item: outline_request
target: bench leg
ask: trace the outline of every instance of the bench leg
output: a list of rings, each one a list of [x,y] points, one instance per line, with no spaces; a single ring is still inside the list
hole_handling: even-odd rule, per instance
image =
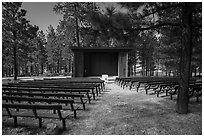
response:
[[[131,82],[129,90],[130,89],[131,91],[132,87],[132,84]]]
[[[102,92],[104,90],[104,86],[102,82],[101,87]]]
[[[14,121],[14,126],[17,127],[17,117],[15,116],[13,117]]]
[[[85,110],[85,103],[83,103],[83,110]]]
[[[62,122],[63,130],[66,130],[66,124],[65,119],[62,119]]]
[[[39,118],[39,128],[42,128],[42,118]]]
[[[76,118],[76,110],[74,110],[74,118]]]
[[[170,90],[166,90],[166,96],[168,96],[168,91]]]
[[[157,97],[159,97],[159,92],[157,92]]]
[[[95,90],[96,92],[97,97],[99,94],[97,86]]]
[[[90,97],[88,97],[89,105],[91,102],[91,101]]]
[[[93,96],[94,101],[95,99],[95,93],[92,92]]]
[[[54,114],[56,114],[56,110],[54,108],[53,113]]]
[[[100,95],[101,94],[101,90],[99,85],[98,90]]]
[[[89,94],[88,92],[87,97],[90,105],[91,102],[90,97],[88,94]]]
[[[199,102],[199,96],[197,94],[196,99],[196,101]]]

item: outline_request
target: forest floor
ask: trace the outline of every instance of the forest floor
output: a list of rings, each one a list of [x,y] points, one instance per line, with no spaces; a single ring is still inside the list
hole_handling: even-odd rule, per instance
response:
[[[169,96],[158,97],[154,94],[145,94],[144,90],[140,89],[137,93],[133,88],[131,91],[128,89],[123,89],[115,84],[106,84],[106,90],[95,99],[97,100],[92,100],[91,104],[86,104],[86,110],[82,110],[77,113],[77,119],[66,119],[67,130],[61,132],[61,122],[58,120],[43,120],[43,128],[39,129],[38,126],[38,120],[32,119],[24,120],[23,118],[19,120],[19,126],[16,128],[13,127],[13,119],[2,118],[2,134],[4,135],[19,134],[23,135],[30,134],[38,134],[43,135],[51,134],[74,135],[202,135],[202,99],[197,103],[195,98],[191,98],[189,105],[189,114],[180,114],[176,113],[176,95],[172,101]]]

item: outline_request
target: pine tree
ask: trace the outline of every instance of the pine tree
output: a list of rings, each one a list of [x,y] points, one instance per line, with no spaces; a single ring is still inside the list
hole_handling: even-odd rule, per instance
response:
[[[27,11],[21,8],[22,3],[18,2],[3,2],[2,4],[3,8],[2,17],[2,25],[4,33],[10,35],[10,38],[6,37],[4,34],[3,41],[5,41],[3,44],[5,44],[6,41],[9,42],[11,46],[9,47],[11,48],[10,51],[12,50],[12,56],[13,62],[12,62],[14,70],[14,80],[17,80],[17,78],[19,71],[19,66],[20,68],[18,61],[21,57],[23,55],[27,53],[27,51],[25,51],[30,49],[26,46],[28,46],[30,45],[26,43],[29,43],[36,35],[38,28],[39,27],[30,25],[28,20],[26,20],[25,16]],[[5,46],[7,46],[6,45],[2,45]]]

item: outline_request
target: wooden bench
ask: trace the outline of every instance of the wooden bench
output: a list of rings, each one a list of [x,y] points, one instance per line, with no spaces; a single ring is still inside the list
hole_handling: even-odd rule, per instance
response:
[[[28,104],[7,104],[3,103],[2,106],[2,108],[6,110],[2,111],[2,116],[6,116],[10,117],[14,119],[14,125],[16,128],[17,124],[17,118],[20,117],[28,117],[35,118],[39,120],[39,126],[41,129],[42,125],[42,118],[54,119],[58,119],[62,121],[63,130],[67,129],[66,128],[66,121],[65,121],[69,116],[71,114],[62,113],[62,106],[60,105],[46,105]],[[46,111],[44,111],[40,113],[39,110],[54,110],[58,112],[56,113],[46,113]],[[15,111],[16,109],[25,110],[24,112],[20,111]],[[28,111],[29,110],[31,111]]]
[[[157,95],[158,98],[159,96],[159,94],[163,92],[166,92],[166,96],[168,96],[169,91],[171,95],[172,94],[177,90],[175,90],[175,86],[178,86],[179,84],[179,83],[178,79],[171,79],[167,78],[167,79],[164,78],[157,82],[149,82],[148,85],[155,84],[156,84],[158,85],[153,88],[153,89]],[[194,83],[194,81],[189,81],[192,83]]]
[[[114,81],[114,84],[118,84],[119,82],[119,77],[116,77]]]
[[[57,99],[63,98],[64,100],[64,98],[68,99],[70,98],[74,100],[74,103],[78,103],[82,104],[83,108],[84,111],[85,109],[85,104],[87,101],[88,100],[84,99],[85,95],[83,94],[79,94],[63,93],[39,93],[23,92],[2,92],[2,95],[11,96],[29,97],[34,97],[49,98],[59,98]],[[75,99],[78,98],[80,99]]]
[[[196,101],[199,102],[199,97],[202,96],[202,87],[201,86],[199,87],[194,87],[193,90],[196,97]]]
[[[91,102],[91,97],[90,93],[92,91],[88,90],[81,90],[67,89],[51,88],[33,87],[35,88],[31,87],[23,86],[24,87],[18,86],[8,86],[4,87],[3,85],[2,89],[3,91],[14,92],[14,91],[19,92],[37,93],[40,92],[41,94],[44,93],[58,93],[55,95],[59,94],[60,96],[60,93],[70,93],[69,97],[70,96],[74,96],[70,94],[75,94],[77,93],[85,95],[83,94],[85,94],[90,104]],[[92,94],[94,99],[95,99],[95,94],[93,91],[91,94]]]
[[[99,93],[100,95],[101,91],[100,84],[96,84],[88,83],[84,84],[83,82],[83,84],[75,83],[44,83],[43,81],[40,83],[36,82],[30,83],[20,83],[17,85],[29,85],[33,86],[32,85],[42,86],[46,86],[61,87],[65,87],[71,89],[88,89],[95,90],[96,92],[97,97]]]
[[[193,97],[195,94],[196,98],[196,101],[199,102],[199,97],[202,96],[202,83],[196,83],[198,84],[193,83],[195,84],[190,84],[189,87],[189,98]],[[176,85],[174,90],[170,91],[169,92],[171,101],[173,99],[173,95],[176,95],[178,93],[179,89],[179,85]]]
[[[53,103],[61,104],[65,104],[63,105],[62,105],[64,110],[70,110],[70,112],[74,114],[74,118],[76,118],[77,115],[76,110],[78,109],[78,105],[76,109],[74,105],[74,100],[70,99],[57,99],[45,98],[29,97],[25,97],[9,96],[2,96],[2,100],[8,102],[12,103],[11,104],[15,103],[18,104],[16,103],[25,104],[33,104],[40,103],[40,104],[44,103],[45,105],[48,104],[55,104]],[[70,106],[67,105],[69,104]]]
[[[179,84],[175,82],[174,84],[174,82],[170,83],[166,82],[168,83],[159,84],[159,88],[155,90],[155,92],[157,95],[158,98],[160,96],[158,95],[162,92],[166,92],[166,96],[168,96],[169,91],[171,91],[176,88],[174,87]]]
[[[123,89],[126,87],[128,87],[129,83],[130,85],[131,79],[132,78],[127,78],[129,79],[123,79],[123,80],[121,85]]]
[[[136,77],[121,77],[120,79],[120,77],[116,79],[116,82],[119,83],[119,84],[122,88],[130,86],[129,87],[130,90],[135,86],[137,90],[138,92],[138,90],[142,84],[144,84],[154,82],[168,82],[166,81],[171,82],[177,82],[179,81],[179,77],[164,77],[148,76],[140,76]],[[195,81],[197,79],[193,79],[192,77],[191,81]]]
[[[165,83],[160,81],[158,82],[152,81],[154,82],[150,82],[145,84],[145,90],[147,95],[148,93],[148,91],[151,90],[155,91],[155,90],[159,88],[160,84],[161,84]]]
[[[42,83],[57,84],[55,83],[60,84],[66,84],[68,85],[73,84],[77,84],[79,85],[84,84],[88,85],[86,84],[93,85],[93,84],[97,85],[97,87],[99,91],[100,92],[104,90],[105,88],[105,86],[104,81],[98,78],[66,78],[62,79],[46,79],[42,80],[26,81],[21,81],[18,83],[32,83],[30,84],[37,83]]]
[[[119,86],[124,87],[125,83],[128,79],[131,79],[128,77],[117,77],[115,80],[115,84],[116,82]]]
[[[137,82],[134,81],[134,83],[137,93],[140,87],[141,89],[141,85],[144,85],[144,89],[146,85],[146,84],[150,82],[145,80],[141,80]]]
[[[9,83],[7,84],[3,84],[3,86],[19,86],[24,87],[22,86],[27,87],[43,87],[48,88],[50,87],[55,88],[59,88],[74,89],[86,89],[93,90],[95,93],[96,91],[97,97],[100,91],[98,89],[100,85],[98,84],[68,84],[60,83],[62,84],[58,83]]]
[[[29,85],[13,84],[2,84],[2,87],[11,87],[16,88],[16,90],[24,90],[24,88],[27,89],[29,88],[30,90],[35,91],[39,89],[43,91],[44,91],[48,92],[46,91],[59,92],[68,92],[73,93],[75,92],[82,93],[84,92],[89,93],[93,95],[93,99],[95,100],[95,96],[94,87],[88,87],[86,88],[82,87],[84,88],[80,87],[68,87],[60,86],[44,85]],[[91,97],[88,93],[87,96],[87,97]],[[17,89],[18,87],[20,89]],[[89,101],[90,103],[90,100]]]
[[[199,102],[199,97],[202,96],[202,81],[198,81],[200,82],[194,82],[189,84],[189,98],[193,97],[194,95],[196,97],[196,101]]]
[[[131,90],[133,86],[134,85],[136,84],[137,91],[140,87],[140,86],[142,83],[146,85],[147,88],[147,84],[156,83],[163,83],[161,82],[166,83],[164,82],[178,81],[178,78],[176,77],[137,77],[139,78],[134,78],[131,80],[130,89]]]

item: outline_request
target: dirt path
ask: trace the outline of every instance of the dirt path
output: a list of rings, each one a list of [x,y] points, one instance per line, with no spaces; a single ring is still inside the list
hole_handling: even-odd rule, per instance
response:
[[[186,115],[178,115],[175,111],[176,100],[170,100],[169,97],[156,97],[156,95],[146,95],[141,89],[139,92],[131,91],[127,89],[123,89],[115,84],[110,84],[106,85],[106,89],[104,93],[95,101],[91,104],[87,105],[88,110],[85,112],[79,113],[79,119],[75,120],[70,123],[70,128],[62,134],[85,135],[87,134],[92,135],[109,135],[113,134],[120,135],[129,135],[133,134],[140,135],[145,134],[149,135],[162,134],[202,134],[202,103],[195,103],[195,99],[191,101],[193,103],[189,105],[190,113]]]

